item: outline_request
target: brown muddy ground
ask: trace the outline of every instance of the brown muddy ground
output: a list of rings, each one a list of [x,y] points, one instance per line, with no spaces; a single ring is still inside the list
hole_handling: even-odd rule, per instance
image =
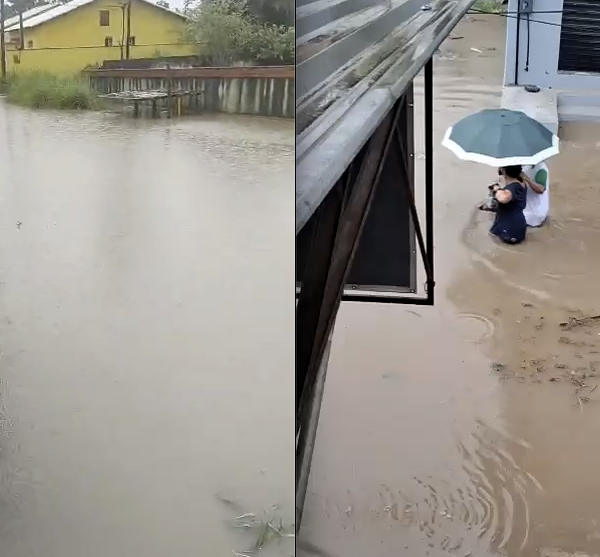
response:
[[[599,126],[572,124],[561,128],[562,152],[551,164],[551,219],[548,226],[531,232],[526,243],[517,247],[501,247],[488,238],[489,215],[473,211],[487,184],[494,179],[494,169],[460,162],[439,146],[436,151],[436,248],[438,299],[435,309],[346,304],[340,310],[300,540],[306,540],[330,557],[397,556],[551,556],[600,554],[600,449],[596,444],[600,429],[600,345],[600,320],[572,321],[600,313],[597,277],[600,273],[600,261],[595,255],[600,242],[599,197],[597,191]],[[503,70],[504,24],[498,16],[467,19],[444,45],[435,65],[435,132],[439,140],[447,126],[473,110],[499,105]]]

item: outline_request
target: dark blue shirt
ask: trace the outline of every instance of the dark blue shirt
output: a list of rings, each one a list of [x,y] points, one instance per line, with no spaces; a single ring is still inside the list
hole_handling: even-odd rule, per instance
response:
[[[525,239],[527,226],[526,220],[523,212],[526,205],[526,189],[521,183],[515,181],[506,185],[505,189],[511,192],[513,198],[507,203],[498,203],[496,216],[490,232],[506,243],[513,244],[517,244],[521,242]]]

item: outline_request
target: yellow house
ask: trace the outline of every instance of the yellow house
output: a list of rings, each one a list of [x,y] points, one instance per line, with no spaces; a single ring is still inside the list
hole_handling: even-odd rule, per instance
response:
[[[192,46],[183,44],[181,40],[186,21],[184,16],[167,8],[155,4],[149,0],[73,0],[64,4],[37,7],[24,13],[22,18],[14,17],[6,20],[7,70],[16,72],[42,70],[57,74],[73,74],[87,67],[100,65],[106,60],[114,60],[186,55],[195,53]]]

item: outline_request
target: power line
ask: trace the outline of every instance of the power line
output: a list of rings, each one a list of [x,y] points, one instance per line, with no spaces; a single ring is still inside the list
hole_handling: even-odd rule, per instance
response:
[[[577,24],[561,23],[552,22],[524,17],[528,14],[520,11],[520,17],[516,15],[511,15],[504,12],[493,13],[495,12],[480,11],[472,8],[467,14],[474,15],[489,15],[524,21],[529,21],[529,24],[533,25],[535,24],[561,28],[562,29],[582,31],[588,31],[591,33],[597,33],[597,26],[590,26],[582,25],[582,22],[578,22]],[[564,11],[547,12],[550,13],[566,13]]]
[[[488,13],[491,15],[515,15],[528,13],[531,14],[562,14],[566,10],[533,10],[528,12],[518,11],[509,11],[491,12],[481,11],[481,13]]]
[[[506,13],[497,13],[491,12],[481,11],[474,9],[470,9],[467,13],[471,15],[489,15],[507,18],[508,19],[512,19],[525,21],[527,19],[520,16],[525,15],[522,11],[519,16],[514,15],[510,15]],[[533,24],[538,24],[551,26],[556,27],[563,27],[567,28],[571,27],[576,28],[581,28],[581,26],[574,26],[564,25],[559,23],[533,19],[530,18],[530,22]],[[557,13],[562,13],[560,12],[554,12]]]
[[[7,52],[14,53],[19,53],[35,51],[53,51],[76,50],[94,49],[103,50],[118,49],[126,45],[115,44],[111,47],[107,47],[103,45],[86,45],[76,46],[54,47],[13,48],[15,49],[7,48]],[[180,46],[200,46],[207,43],[201,42],[177,42],[175,43],[157,43],[139,44],[131,45],[131,49],[146,47],[157,47]]]

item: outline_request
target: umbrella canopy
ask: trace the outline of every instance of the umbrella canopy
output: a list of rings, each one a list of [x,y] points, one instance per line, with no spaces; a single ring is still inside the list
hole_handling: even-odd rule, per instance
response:
[[[559,138],[543,125],[522,112],[503,109],[486,109],[468,116],[458,122],[447,130],[442,145],[449,149],[462,160],[468,160],[498,167],[517,165],[534,165],[559,153]]]

